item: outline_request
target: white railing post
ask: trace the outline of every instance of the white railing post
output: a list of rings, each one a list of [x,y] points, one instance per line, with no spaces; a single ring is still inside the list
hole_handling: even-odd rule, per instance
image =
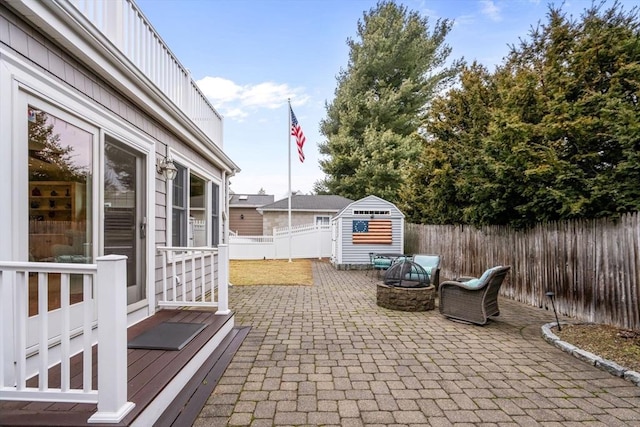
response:
[[[0,306],[2,309],[0,312],[0,387],[10,386],[14,384],[15,380],[14,363],[13,365],[14,355],[14,321],[16,314],[14,309],[15,303],[14,285],[15,279],[15,273],[0,271]]]
[[[89,418],[88,423],[119,423],[135,405],[131,402],[127,402],[127,307],[126,256],[118,255],[108,255],[97,258],[97,283],[98,323],[98,387],[99,385],[97,412]]]
[[[229,258],[228,245],[224,244],[219,244],[218,249],[218,309],[216,312],[217,315],[225,315],[230,313],[228,306],[228,295],[229,273]]]

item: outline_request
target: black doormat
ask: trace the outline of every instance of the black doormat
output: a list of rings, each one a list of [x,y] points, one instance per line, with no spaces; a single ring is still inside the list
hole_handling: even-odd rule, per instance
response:
[[[129,341],[127,345],[128,349],[176,350],[180,350],[194,338],[199,333],[206,327],[206,324],[198,323],[168,322],[162,322]]]

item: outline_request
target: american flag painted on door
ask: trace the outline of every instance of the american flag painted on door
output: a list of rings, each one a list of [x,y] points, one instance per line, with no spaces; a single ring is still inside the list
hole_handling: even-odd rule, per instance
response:
[[[368,220],[353,220],[352,227],[352,244],[392,244],[392,221],[384,219],[372,219]]]

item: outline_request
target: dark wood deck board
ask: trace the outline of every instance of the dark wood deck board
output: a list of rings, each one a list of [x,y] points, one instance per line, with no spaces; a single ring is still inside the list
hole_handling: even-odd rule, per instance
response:
[[[211,311],[189,310],[163,310],[127,329],[128,340],[165,321],[184,321],[206,323],[207,327],[180,351],[132,349],[127,350],[128,374],[128,400],[134,402],[136,406],[120,424],[108,424],[112,426],[127,426],[143,411],[174,377],[232,316],[217,316]],[[86,404],[51,402],[30,402],[0,401],[0,426],[48,425],[71,426],[87,426],[87,420],[96,410],[96,404]],[[82,384],[82,355],[72,357],[71,368],[73,373],[72,382],[73,386]],[[60,383],[60,368],[53,367],[49,373],[49,383],[52,388],[57,383],[56,388]],[[97,351],[94,345],[93,367],[94,387],[97,381]]]
[[[166,426],[177,427],[192,425],[201,411],[225,370],[230,363],[233,356],[249,333],[250,327],[235,328],[225,339],[229,341],[229,345],[218,347],[209,360],[205,362],[198,373],[193,377],[174,401],[174,404],[168,407],[153,427],[162,427]]]

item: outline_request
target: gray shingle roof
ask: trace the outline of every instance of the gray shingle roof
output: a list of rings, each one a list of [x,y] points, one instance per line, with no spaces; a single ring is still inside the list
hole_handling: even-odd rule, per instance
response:
[[[335,212],[339,211],[353,202],[353,200],[337,195],[293,195],[291,199],[291,206],[292,210],[301,211],[320,211]],[[262,211],[277,211],[288,210],[288,198],[284,198],[273,203],[262,206],[259,210]]]
[[[258,195],[236,194],[232,194],[229,204],[230,207],[253,207],[257,208],[267,204],[270,204],[274,202],[274,195]]]

